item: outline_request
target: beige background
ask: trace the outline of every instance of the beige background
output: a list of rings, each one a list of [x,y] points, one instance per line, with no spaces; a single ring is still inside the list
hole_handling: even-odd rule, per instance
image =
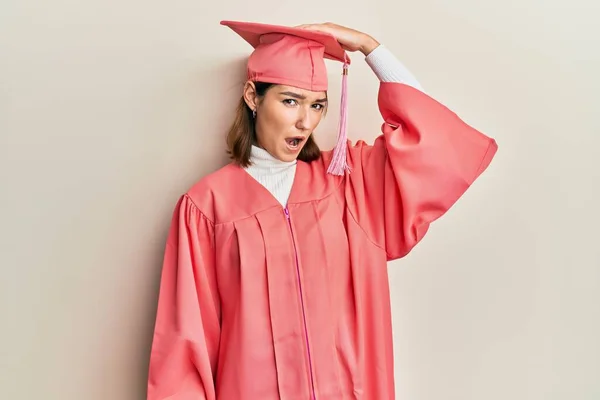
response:
[[[424,400],[591,400],[600,398],[600,189],[598,95],[600,88],[600,32],[597,0],[548,1],[530,0],[496,2],[468,0],[373,1],[343,0],[296,2],[278,0],[226,1],[4,1],[0,4],[0,400],[143,400],[164,241],[174,202],[194,181],[224,164],[223,136],[240,90],[248,47],[218,21],[225,18],[292,24],[330,20],[366,31],[389,46],[433,95],[499,142],[500,150],[492,166],[409,257],[390,266],[394,313],[397,392],[399,399]],[[351,137],[371,140],[379,133],[380,119],[375,102],[377,81],[360,56],[354,53],[350,81]],[[335,104],[317,134],[323,147],[333,144],[337,110]],[[339,68],[331,64],[331,98],[339,96]]]

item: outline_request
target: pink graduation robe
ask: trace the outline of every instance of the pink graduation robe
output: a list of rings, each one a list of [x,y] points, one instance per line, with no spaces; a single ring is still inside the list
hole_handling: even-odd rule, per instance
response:
[[[231,164],[202,179],[181,198],[176,208],[166,248],[148,382],[148,400],[289,400],[394,399],[394,380],[390,301],[386,262],[405,256],[423,238],[431,223],[445,213],[488,166],[497,149],[496,142],[464,123],[456,114],[418,90],[399,83],[382,83],[379,92],[379,107],[384,120],[381,136],[370,146],[361,141],[347,149],[352,173],[342,177],[325,174],[332,152],[324,152],[321,159],[311,163],[299,162],[287,208],[283,208],[273,196],[241,168]]]

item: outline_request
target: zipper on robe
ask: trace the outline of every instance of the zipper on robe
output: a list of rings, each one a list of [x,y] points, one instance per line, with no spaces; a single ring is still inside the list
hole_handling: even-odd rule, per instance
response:
[[[295,240],[291,223],[291,219],[288,207],[285,207],[284,212],[289,226],[293,244],[294,250],[296,267],[297,273],[298,283],[300,295],[300,299],[302,310],[303,322],[305,333],[305,337],[307,349],[308,358],[309,362],[309,368],[311,381],[311,385],[312,399],[316,400],[312,364],[310,347],[307,328],[302,286],[301,279],[298,256]]]

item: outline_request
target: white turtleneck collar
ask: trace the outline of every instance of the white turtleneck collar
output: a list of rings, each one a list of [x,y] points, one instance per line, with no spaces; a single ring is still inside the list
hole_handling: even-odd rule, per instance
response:
[[[265,168],[275,168],[277,169],[282,168],[286,168],[292,165],[296,165],[296,160],[289,162],[285,162],[278,159],[274,157],[269,153],[265,150],[257,146],[253,145],[251,149],[251,161],[255,166]]]
[[[256,146],[252,146],[250,159],[251,165],[245,169],[249,174],[266,188],[284,207],[286,206],[293,183],[297,164],[296,160],[289,162],[282,161],[274,157],[265,150]]]

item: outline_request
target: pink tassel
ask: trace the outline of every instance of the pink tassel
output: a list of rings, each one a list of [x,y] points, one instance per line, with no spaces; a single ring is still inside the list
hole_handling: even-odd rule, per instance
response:
[[[347,101],[347,86],[348,64],[344,62],[343,71],[340,110],[340,116],[338,138],[337,143],[333,152],[333,156],[327,172],[332,175],[343,176],[346,171],[350,172],[350,168],[347,162],[347,110],[348,106]]]

